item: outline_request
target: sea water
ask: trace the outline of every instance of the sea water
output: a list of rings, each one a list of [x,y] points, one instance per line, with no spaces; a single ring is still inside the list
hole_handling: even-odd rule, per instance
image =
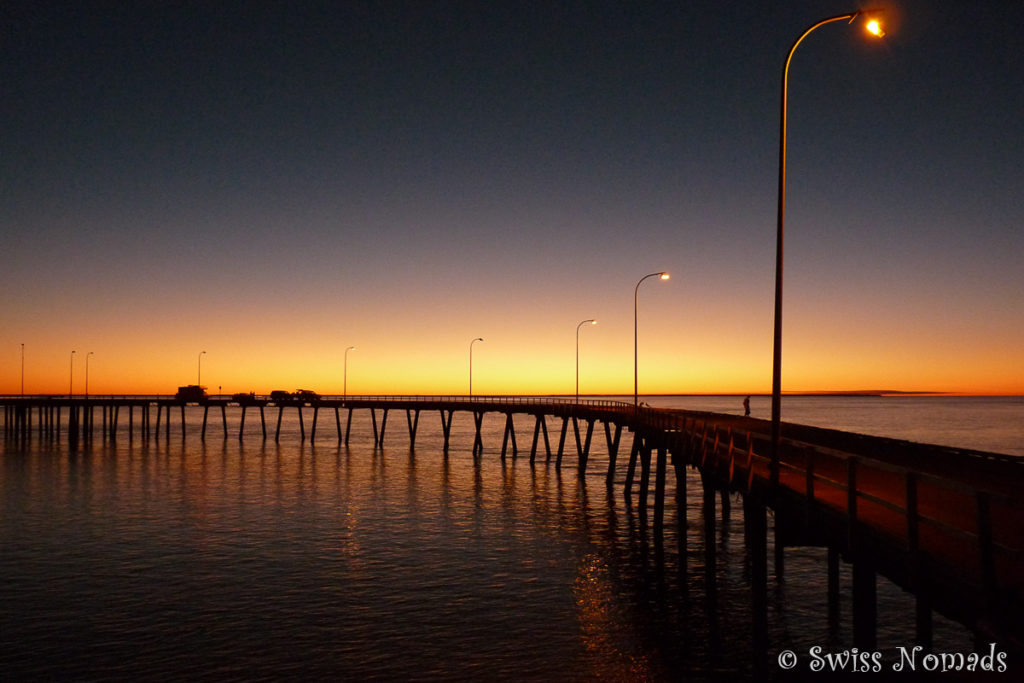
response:
[[[831,396],[782,396],[780,416],[782,421],[910,441],[1007,454],[1024,456],[1024,396],[917,396],[913,395]],[[654,407],[689,409],[743,415],[743,396],[656,396],[643,399]],[[771,417],[770,396],[752,396],[750,402],[752,417],[766,419]]]
[[[533,420],[517,421],[519,457],[499,458],[504,416],[488,415],[484,421],[484,453],[474,459],[472,416],[456,413],[450,452],[443,454],[439,415],[423,412],[413,451],[402,411],[392,411],[384,449],[374,449],[368,412],[355,412],[351,444],[344,448],[322,410],[316,445],[301,441],[295,412],[286,410],[280,443],[264,442],[250,410],[244,440],[238,440],[237,414],[229,413],[229,439],[212,420],[204,443],[193,428],[183,439],[176,420],[169,439],[98,441],[70,452],[62,441],[0,444],[0,668],[6,680],[561,680],[700,680],[751,675],[751,607],[739,498],[728,513],[717,507],[715,537],[705,538],[698,481],[691,472],[686,510],[676,510],[670,478],[665,530],[660,536],[623,494],[624,457],[613,490],[604,487],[608,456],[602,435],[596,438],[587,475],[578,478],[571,454],[560,468],[542,451],[532,466],[528,458]],[[837,620],[827,616],[824,550],[789,547],[782,581],[769,576],[770,651],[850,648],[850,568],[841,566],[842,602]],[[913,642],[913,598],[879,578],[879,649],[887,652]],[[786,398],[785,420],[842,419],[830,425],[863,432],[871,402]],[[960,400],[885,399],[885,411],[902,404],[898,438],[947,433],[949,420],[939,419]],[[935,617],[935,648],[969,652],[973,637],[960,625]],[[646,397],[648,404],[739,412],[742,396],[714,399]],[[1019,447],[1019,426],[1001,424],[990,442],[1005,453]],[[986,420],[1002,409],[1019,418],[1020,400],[983,401]],[[707,542],[716,544],[714,571],[705,571]],[[202,410],[190,407],[187,421],[198,425]],[[986,437],[979,439],[954,445],[981,447]],[[755,396],[754,416],[767,409]]]

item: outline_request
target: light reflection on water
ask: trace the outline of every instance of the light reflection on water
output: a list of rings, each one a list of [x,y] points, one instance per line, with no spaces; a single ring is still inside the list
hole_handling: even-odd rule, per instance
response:
[[[11,680],[44,678],[259,679],[343,677],[361,680],[593,680],[698,680],[726,672],[749,675],[750,596],[739,498],[718,525],[715,591],[707,588],[699,480],[690,473],[686,544],[680,549],[674,506],[669,502],[664,540],[657,540],[636,508],[625,505],[621,485],[629,445],[624,434],[618,484],[610,495],[603,484],[608,451],[597,433],[587,477],[577,479],[573,454],[560,472],[541,454],[532,468],[527,453],[499,460],[504,416],[486,417],[483,458],[473,461],[471,416],[456,414],[449,457],[442,455],[440,430],[423,413],[415,452],[410,452],[403,414],[392,415],[385,450],[373,449],[368,415],[355,414],[351,448],[339,448],[332,428],[319,432],[316,447],[298,443],[298,422],[287,414],[280,444],[260,442],[258,421],[247,421],[245,442],[208,436],[205,445],[172,427],[170,442],[99,443],[74,454],[36,440],[26,453],[4,444],[0,466],[0,577],[0,667]],[[825,613],[823,549],[788,549],[785,582],[770,582],[772,647],[804,650],[812,644],[845,648],[850,640],[847,566],[841,623],[830,624]],[[913,638],[912,599],[879,581],[880,647],[909,644]],[[964,650],[971,642],[963,629],[937,618],[935,644]],[[528,451],[533,424],[517,421],[520,447]]]

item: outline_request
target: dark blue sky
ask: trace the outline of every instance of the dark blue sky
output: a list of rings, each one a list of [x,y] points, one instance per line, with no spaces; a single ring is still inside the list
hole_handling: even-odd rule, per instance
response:
[[[388,338],[415,339],[432,320],[459,339],[483,327],[521,342],[499,319],[536,322],[535,337],[600,312],[609,322],[608,356],[630,337],[632,285],[647,271],[671,269],[675,290],[651,292],[652,305],[666,310],[675,344],[653,347],[673,381],[685,385],[695,364],[712,370],[739,364],[748,386],[766,383],[770,337],[781,65],[790,44],[811,22],[858,8],[855,3],[801,2],[654,2],[370,3],[364,2],[4,3],[0,55],[0,224],[3,228],[4,347],[32,338],[37,347],[77,332],[99,345],[114,318],[164,329],[240,330],[222,343],[229,348],[255,320],[274,328],[305,321],[328,337],[382,334],[382,320],[410,320],[408,328],[388,322]],[[1024,121],[1024,3],[1009,0],[979,3],[908,1],[871,3],[886,10],[890,34],[880,43],[841,23],[822,27],[803,43],[791,67],[786,321],[808,345],[786,347],[805,363],[807,383],[823,371],[814,349],[831,346],[848,355],[868,384],[886,381],[885,370],[919,357],[918,366],[892,381],[943,388],[966,387],[977,374],[991,386],[1024,390],[1021,350]],[[986,366],[947,377],[934,367],[966,354],[986,357]],[[692,340],[694,320],[745,346],[721,351],[720,339]],[[47,306],[69,327],[33,316]],[[1013,368],[1008,385],[997,382],[998,365]],[[858,384],[856,371],[833,380]]]

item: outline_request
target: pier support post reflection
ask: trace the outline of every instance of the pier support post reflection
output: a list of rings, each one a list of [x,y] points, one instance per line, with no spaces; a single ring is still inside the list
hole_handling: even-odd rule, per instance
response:
[[[706,471],[702,471],[701,476],[703,495],[702,511],[704,534],[705,564],[705,579],[710,593],[715,591],[717,557],[716,548],[716,508],[715,504],[716,486],[713,475]]]
[[[640,452],[641,476],[638,506],[641,520],[646,520],[648,495],[649,491],[652,448],[647,438],[645,439]]]
[[[658,445],[657,452],[655,480],[654,528],[656,534],[656,538],[660,538],[660,534],[663,528],[665,499],[667,459],[667,451],[665,445],[662,443]]]
[[[775,528],[774,541],[774,564],[775,578],[776,582],[782,582],[784,579],[784,569],[785,565],[784,558],[784,551],[785,547],[784,540],[780,531],[780,526],[777,521]]]
[[[767,509],[760,493],[756,491],[749,491],[744,498],[744,517],[746,541],[750,566],[752,630],[752,644],[754,679],[763,680],[768,672],[767,651],[768,647],[767,590]]]
[[[918,583],[916,591],[915,608],[915,644],[920,646],[927,652],[931,652],[933,645],[932,616],[932,610],[928,587]]]
[[[838,632],[840,617],[840,550],[833,545],[829,545],[827,551],[827,588],[828,618],[830,631],[834,633]]]
[[[853,561],[853,641],[855,646],[865,651],[874,650],[876,645],[877,604],[876,597],[876,575],[874,566],[866,556],[861,555]]]
[[[680,579],[680,588],[684,595],[688,592],[687,565],[688,554],[687,537],[688,522],[687,517],[687,464],[684,456],[673,450],[671,454],[671,460],[675,476],[676,485],[675,490],[677,533],[678,572]]]

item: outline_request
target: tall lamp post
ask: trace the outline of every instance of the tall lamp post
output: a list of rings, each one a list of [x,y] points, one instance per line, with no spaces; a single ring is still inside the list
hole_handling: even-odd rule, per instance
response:
[[[75,350],[72,350],[70,356],[70,367],[69,390],[69,399],[73,398],[73,366],[74,356],[76,352]]]
[[[91,351],[87,353],[86,358],[85,386],[85,398],[88,398],[89,394],[89,359],[95,353]]]
[[[858,11],[825,19],[808,27],[793,44],[788,53],[784,66],[782,78],[778,198],[775,300],[771,416],[771,452],[770,475],[772,485],[777,484],[779,473],[780,418],[781,398],[783,260],[784,248],[785,197],[787,124],[788,71],[793,54],[802,41],[812,32],[825,24],[845,20],[850,24],[864,16],[864,28],[870,34],[879,38],[885,35],[879,20],[871,17],[875,12]]]
[[[346,348],[344,354],[343,377],[343,400],[347,400],[347,355],[350,350],[355,350],[355,346],[351,346]]]
[[[472,366],[473,344],[478,341],[484,341],[483,338],[478,338],[473,339],[470,343],[469,350],[469,398],[471,399],[473,394],[472,391],[472,379],[473,375],[472,370]]]
[[[204,349],[198,354],[197,369],[197,386],[201,386],[201,364],[202,356],[207,353]]]
[[[575,402],[579,404],[579,333],[580,329],[583,325],[588,323],[592,325],[596,325],[597,321],[593,319],[589,319],[579,322],[576,329],[576,381],[575,390],[576,388]]]
[[[24,396],[24,347],[25,347],[24,343],[21,343],[21,395]]]
[[[635,288],[634,299],[634,405],[638,407],[638,292],[640,284],[644,281],[652,277],[657,277],[662,280],[668,280],[670,277],[667,272],[657,272],[646,275],[639,280]]]

